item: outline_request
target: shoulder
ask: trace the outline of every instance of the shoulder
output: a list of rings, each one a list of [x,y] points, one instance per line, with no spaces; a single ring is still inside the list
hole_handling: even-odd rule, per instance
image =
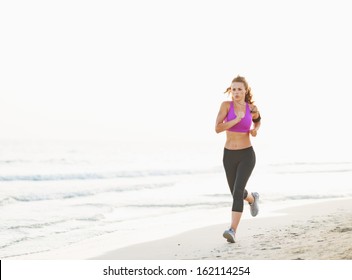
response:
[[[231,101],[223,101],[221,104],[221,109],[229,109],[231,105]]]
[[[258,113],[259,111],[256,105],[252,104],[249,104],[250,110],[252,114]]]
[[[222,116],[226,116],[228,113],[230,109],[230,103],[232,102],[228,101],[223,101],[221,104],[219,111],[219,115]]]
[[[232,102],[233,101],[223,101],[222,104],[223,106],[223,104],[227,106],[230,106]]]

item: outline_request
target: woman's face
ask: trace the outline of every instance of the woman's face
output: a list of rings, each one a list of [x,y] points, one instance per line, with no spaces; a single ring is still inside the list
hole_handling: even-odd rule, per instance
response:
[[[231,92],[233,100],[238,101],[243,101],[245,100],[245,96],[246,92],[244,83],[240,82],[233,82],[231,85]]]

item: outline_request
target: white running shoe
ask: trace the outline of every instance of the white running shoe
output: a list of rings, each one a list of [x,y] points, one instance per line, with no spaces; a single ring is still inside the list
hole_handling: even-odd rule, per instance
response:
[[[235,232],[231,227],[229,230],[225,230],[223,234],[223,237],[226,238],[229,243],[235,243]]]
[[[252,196],[254,197],[254,202],[252,204],[248,204],[250,205],[250,211],[252,216],[254,217],[258,215],[259,209],[258,203],[259,199],[259,193],[255,192],[252,192]]]

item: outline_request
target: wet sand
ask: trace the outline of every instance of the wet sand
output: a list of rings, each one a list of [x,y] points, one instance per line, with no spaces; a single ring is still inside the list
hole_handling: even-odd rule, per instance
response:
[[[197,229],[164,239],[135,245],[114,250],[93,258],[103,260],[121,259],[128,260],[147,259],[170,260],[174,259],[183,260],[228,260],[232,259],[255,260],[348,260],[352,260],[352,199],[339,199],[317,202],[307,205],[285,209],[277,212],[278,216],[262,218],[258,217],[242,220],[236,235],[236,243],[228,244],[221,234],[229,226],[223,224]]]

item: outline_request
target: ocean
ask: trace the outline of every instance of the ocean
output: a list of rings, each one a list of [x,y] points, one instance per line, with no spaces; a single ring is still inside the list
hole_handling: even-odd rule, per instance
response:
[[[192,143],[180,142],[154,143],[110,141],[100,140],[93,141],[1,140],[0,147],[0,259],[17,258],[49,252],[113,233],[116,238],[114,248],[120,247],[173,235],[188,230],[214,224],[230,222],[230,209],[232,202],[222,165],[222,155],[223,147],[217,143]],[[260,216],[275,215],[274,211],[287,207],[326,199],[351,197],[352,161],[324,161],[270,158],[254,145],[257,156],[257,164],[247,185],[248,191],[258,191],[260,195]],[[249,212],[246,208],[243,219],[250,219]]]

